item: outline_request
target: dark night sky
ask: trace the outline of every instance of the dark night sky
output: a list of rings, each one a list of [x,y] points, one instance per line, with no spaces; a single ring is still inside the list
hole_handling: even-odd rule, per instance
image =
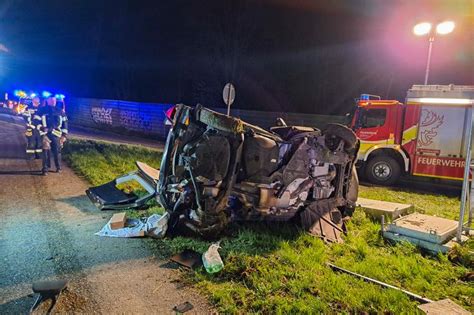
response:
[[[201,103],[208,106],[222,106],[221,93],[223,85],[230,79],[237,87],[236,108],[333,114],[346,112],[352,105],[352,99],[364,92],[402,100],[408,87],[423,81],[428,42],[426,38],[416,38],[411,32],[412,26],[422,20],[437,22],[447,19],[455,20],[458,25],[452,34],[435,39],[430,84],[474,84],[474,5],[472,0],[421,1],[357,0],[285,0],[135,1],[42,0],[36,1],[0,0],[0,42],[10,51],[0,53],[0,90],[19,88],[40,91],[44,89],[63,91],[68,95],[169,103],[184,102],[190,104]]]

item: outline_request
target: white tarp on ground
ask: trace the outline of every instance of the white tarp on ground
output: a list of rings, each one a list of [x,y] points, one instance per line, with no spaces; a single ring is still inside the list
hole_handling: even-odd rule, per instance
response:
[[[169,218],[169,214],[165,213],[164,215],[153,214],[144,221],[137,219],[127,219],[126,223],[126,227],[121,229],[110,229],[110,221],[98,232],[94,234],[100,236],[117,237],[125,237],[125,238],[149,236],[157,238],[161,238],[165,235],[167,228],[167,223]]]

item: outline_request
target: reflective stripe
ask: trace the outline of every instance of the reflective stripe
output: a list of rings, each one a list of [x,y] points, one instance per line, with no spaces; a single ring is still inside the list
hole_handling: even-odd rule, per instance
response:
[[[43,126],[47,127],[46,115],[43,115],[42,118],[42,122]]]
[[[403,131],[402,140],[402,145],[404,145],[409,142],[416,139],[418,131],[418,125],[415,125]]]
[[[42,153],[43,150],[41,149],[37,149],[36,148],[35,153]]]
[[[34,114],[33,119],[39,120],[42,120],[41,116],[37,115],[35,115]]]
[[[59,137],[61,137],[62,134],[60,130],[54,129],[53,129],[51,133],[56,136]]]
[[[26,153],[35,153],[35,150],[28,149],[27,148]]]
[[[36,129],[40,130],[42,126],[41,124],[40,124],[36,126]]]
[[[68,130],[66,129],[62,129],[62,131],[64,134],[68,134]]]

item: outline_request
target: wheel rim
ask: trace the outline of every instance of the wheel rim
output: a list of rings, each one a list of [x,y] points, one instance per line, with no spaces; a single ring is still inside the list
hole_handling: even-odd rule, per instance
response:
[[[390,166],[388,163],[384,162],[380,161],[382,162],[377,162],[373,167],[372,172],[373,174],[377,179],[386,180],[391,177],[392,171]]]

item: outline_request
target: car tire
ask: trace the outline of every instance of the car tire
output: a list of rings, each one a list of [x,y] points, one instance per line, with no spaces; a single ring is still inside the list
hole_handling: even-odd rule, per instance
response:
[[[393,158],[389,156],[385,155],[378,155],[369,160],[365,168],[365,175],[368,181],[374,184],[387,186],[392,185],[398,180],[401,174],[401,169],[399,163]]]
[[[329,123],[325,129],[324,134],[330,136],[336,136],[340,138],[344,141],[345,146],[344,146],[346,150],[349,150],[354,149],[357,143],[357,137],[355,133],[349,128],[341,124],[333,123]]]

